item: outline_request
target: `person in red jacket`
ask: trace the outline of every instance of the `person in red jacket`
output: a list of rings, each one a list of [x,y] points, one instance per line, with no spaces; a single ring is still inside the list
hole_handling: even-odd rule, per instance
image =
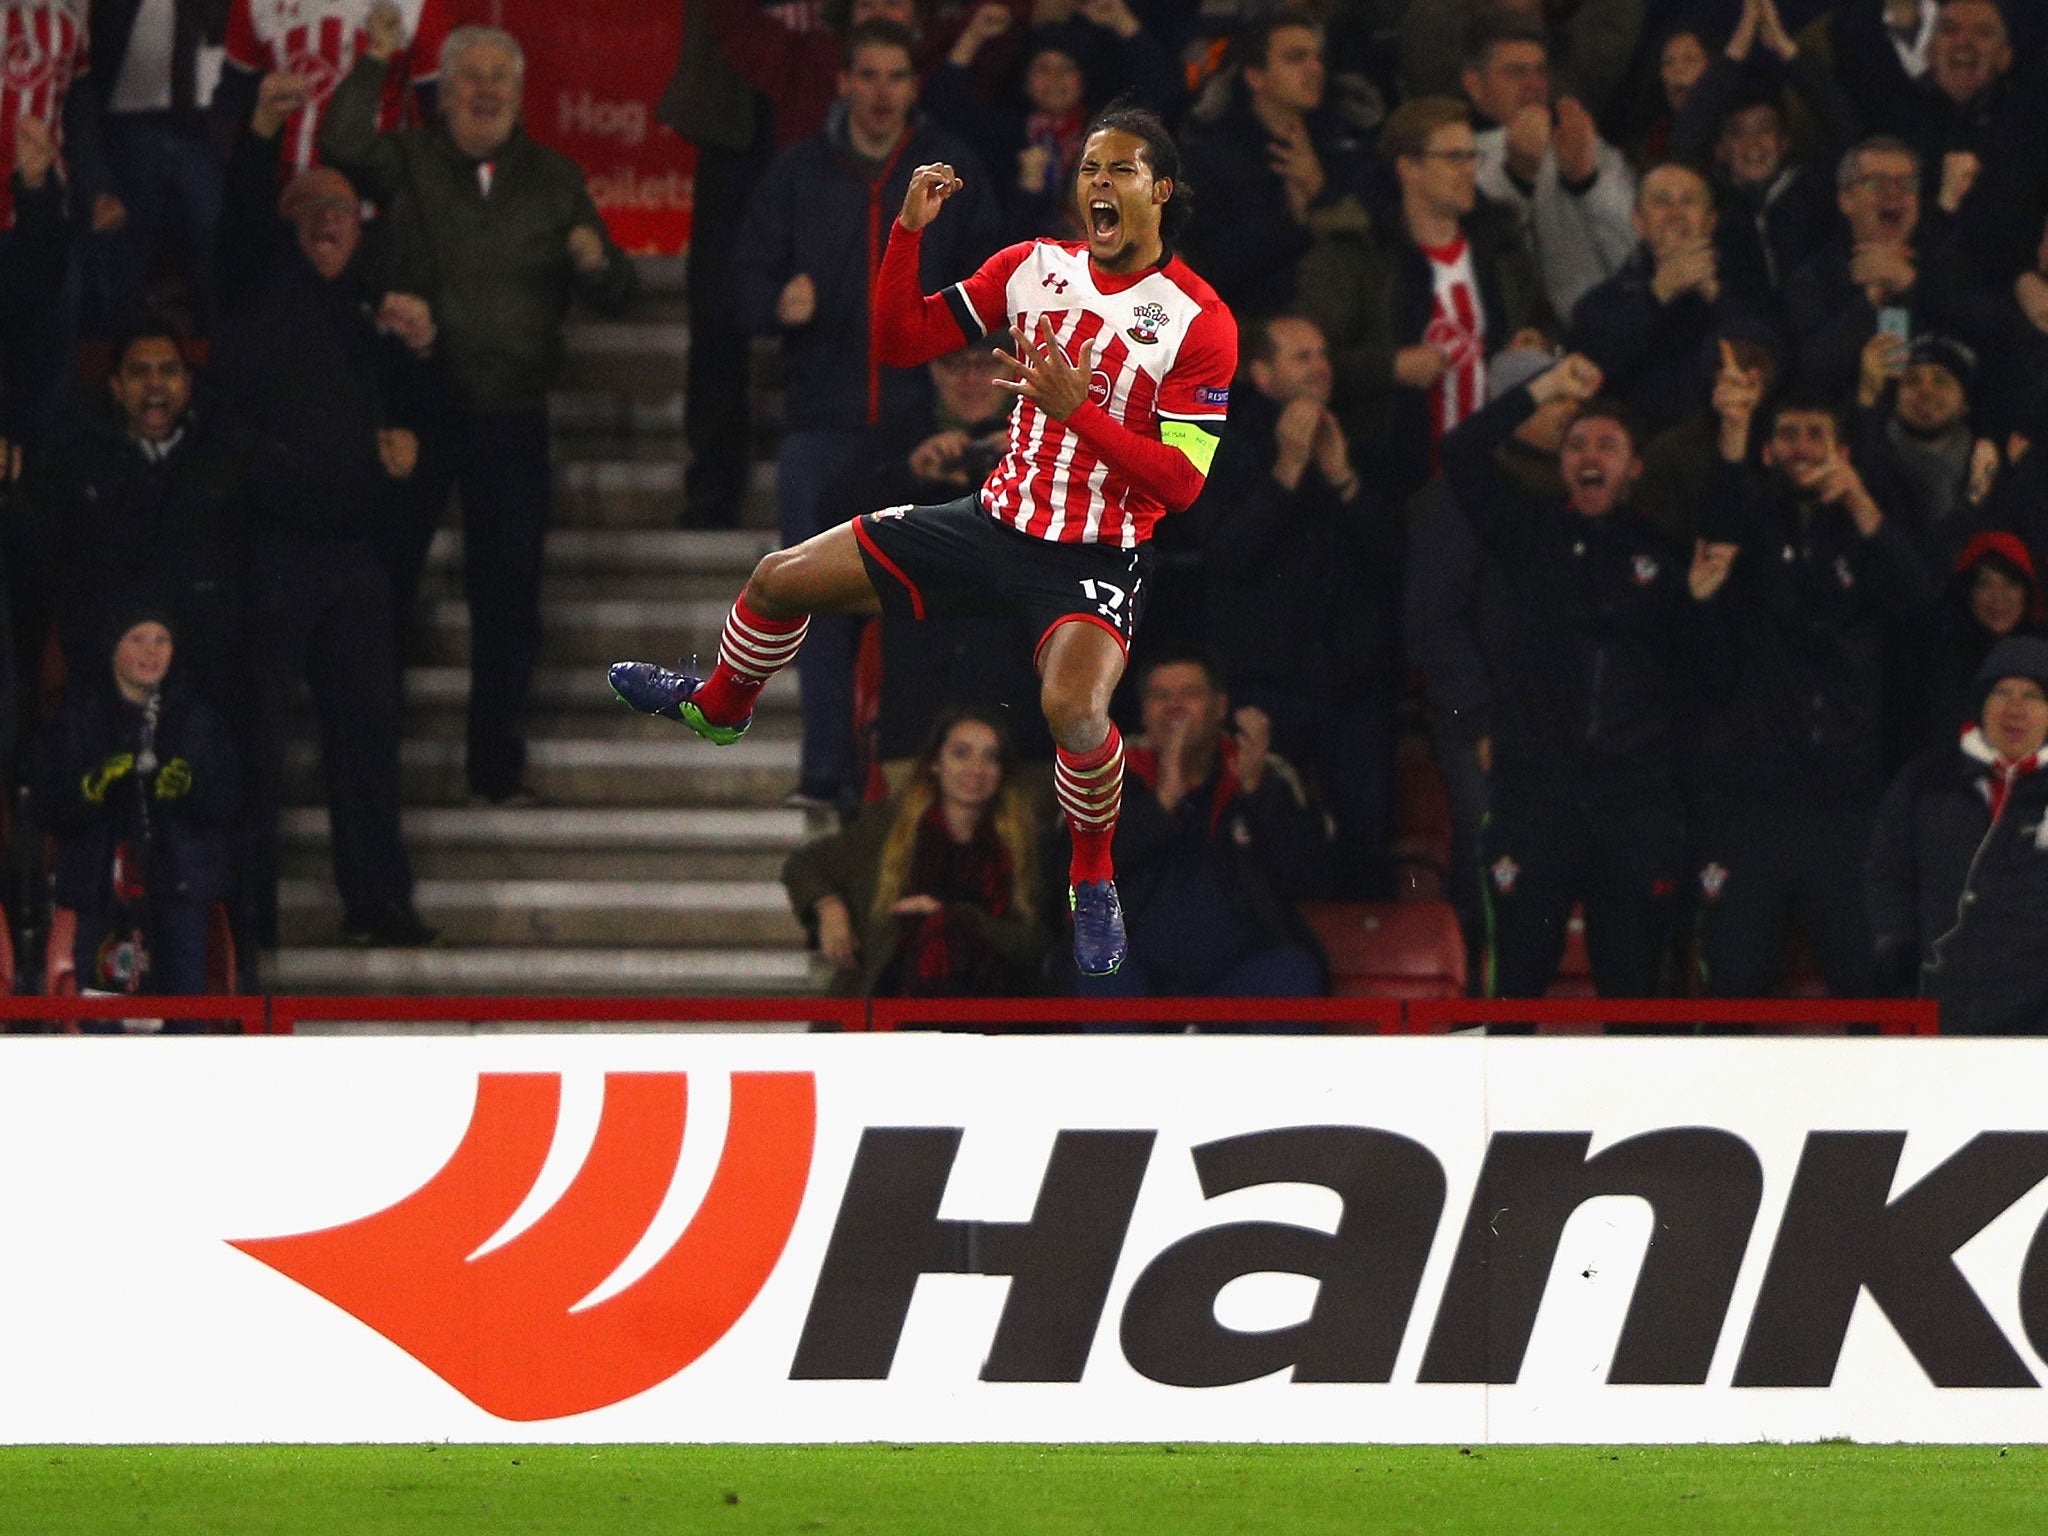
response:
[[[1005,455],[976,493],[937,507],[886,507],[763,558],[733,609],[711,675],[703,679],[643,662],[618,662],[609,674],[614,691],[637,710],[678,720],[717,744],[738,740],[761,686],[794,655],[813,612],[910,616],[1002,604],[1025,614],[1035,631],[1042,706],[1057,748],[1056,789],[1073,835],[1070,887],[1077,966],[1086,975],[1115,973],[1127,950],[1110,857],[1123,783],[1123,743],[1107,712],[1146,593],[1153,523],[1192,504],[1207,475],[1236,367],[1237,327],[1227,307],[1172,251],[1189,203],[1173,139],[1152,113],[1115,106],[1097,117],[1086,139],[1074,190],[1088,235],[1084,241],[1035,240],[1001,250],[966,281],[925,296],[916,278],[921,234],[962,185],[951,165],[920,165],[890,236],[872,307],[875,353],[885,365],[912,367],[1007,325],[1017,350],[1004,386],[1019,397]]]

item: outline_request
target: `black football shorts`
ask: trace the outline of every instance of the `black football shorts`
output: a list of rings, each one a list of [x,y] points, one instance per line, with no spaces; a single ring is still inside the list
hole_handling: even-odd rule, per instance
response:
[[[940,505],[891,507],[863,515],[852,522],[867,570],[888,616],[921,620],[930,614],[1015,612],[1027,620],[1035,636],[1034,661],[1055,627],[1072,620],[1090,622],[1109,632],[1128,653],[1143,606],[1154,557],[1148,542],[1131,551],[1097,544],[1051,542],[1022,532],[991,518],[973,494]]]

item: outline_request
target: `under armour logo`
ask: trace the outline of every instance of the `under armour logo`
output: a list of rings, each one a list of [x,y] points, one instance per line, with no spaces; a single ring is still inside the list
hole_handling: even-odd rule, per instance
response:
[[[1103,617],[1115,620],[1128,595],[1124,589],[1110,582],[1093,579],[1083,579],[1080,585],[1087,599],[1098,604],[1097,612]]]
[[[1051,289],[1058,295],[1063,295],[1069,285],[1069,279],[1053,274],[1049,274],[1042,279],[1042,287]]]
[[[746,1312],[781,1257],[808,1183],[816,1120],[815,1087],[809,1072],[735,1072],[731,1077],[729,1117],[718,1166],[693,1218],[665,1253],[613,1295],[605,1287],[648,1230],[674,1178],[683,1142],[688,1084],[682,1073],[609,1073],[596,1137],[568,1190],[529,1226],[510,1225],[541,1175],[557,1126],[562,1080],[553,1074],[482,1073],[467,1134],[444,1166],[418,1190],[377,1213],[320,1232],[236,1241],[232,1245],[322,1296],[380,1333],[490,1414],[523,1423],[581,1413],[627,1399],[673,1376],[710,1349]]]

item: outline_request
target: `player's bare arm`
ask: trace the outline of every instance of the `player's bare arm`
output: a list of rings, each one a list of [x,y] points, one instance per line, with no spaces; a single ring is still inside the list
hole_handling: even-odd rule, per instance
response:
[[[935,218],[945,202],[963,187],[964,183],[952,166],[940,162],[917,167],[912,174],[898,222],[907,231],[914,232],[922,229]]]

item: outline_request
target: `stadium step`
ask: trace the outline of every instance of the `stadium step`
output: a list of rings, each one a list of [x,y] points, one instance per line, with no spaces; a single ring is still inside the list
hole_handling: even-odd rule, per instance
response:
[[[687,457],[682,436],[688,339],[676,262],[641,262],[648,302],[629,320],[574,318],[566,328],[567,369],[549,407],[557,483],[543,579],[544,650],[528,715],[529,783],[544,803],[528,809],[467,805],[462,746],[469,687],[469,616],[461,585],[462,543],[453,512],[430,549],[406,672],[405,837],[417,876],[416,905],[444,942],[424,950],[363,949],[339,943],[340,907],[331,882],[331,846],[310,706],[303,708],[287,753],[280,901],[284,946],[266,961],[262,984],[272,990],[345,993],[758,994],[814,992],[824,980],[779,885],[781,863],[823,820],[780,807],[798,767],[797,678],[785,672],[763,693],[754,730],[735,746],[714,750],[671,723],[634,715],[611,697],[603,667],[620,658],[712,660],[731,597],[776,540],[773,463],[755,463],[744,531],[684,531],[678,527]],[[770,426],[778,416],[773,353],[760,356],[758,418]]]
[[[414,908],[451,945],[471,947],[494,945],[749,947],[802,947],[803,937],[779,880],[427,878],[416,882]],[[280,882],[280,925],[286,943],[332,943],[340,931],[342,912],[329,881],[299,878]]]
[[[464,948],[441,946],[419,949],[363,949],[341,946],[281,947],[263,981],[267,989],[278,993],[438,995],[566,995],[655,996],[792,995],[819,991],[822,982],[815,959],[800,949],[570,948],[525,946]]]

